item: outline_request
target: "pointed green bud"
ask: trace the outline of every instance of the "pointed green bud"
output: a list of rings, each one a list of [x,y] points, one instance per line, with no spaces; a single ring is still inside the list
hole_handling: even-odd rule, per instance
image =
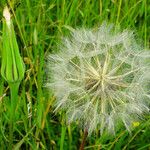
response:
[[[23,79],[25,70],[25,66],[23,61],[20,55],[18,46],[17,42],[13,25],[13,22],[12,22],[10,13],[8,7],[5,7],[3,13],[4,18],[3,21],[3,34],[2,39],[3,43],[2,54],[2,60],[1,73],[3,77],[8,83],[12,83],[20,81]]]

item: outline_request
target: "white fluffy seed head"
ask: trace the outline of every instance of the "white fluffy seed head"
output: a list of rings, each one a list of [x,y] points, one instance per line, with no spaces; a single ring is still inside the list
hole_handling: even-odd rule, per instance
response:
[[[53,78],[45,85],[53,90],[56,97],[55,111],[60,110],[66,110],[67,122],[70,123],[75,121],[79,121],[83,128],[87,128],[90,135],[95,129],[99,128],[102,134],[104,130],[112,133],[116,133],[116,128],[118,124],[123,123],[126,129],[130,131],[133,122],[141,118],[143,113],[149,111],[147,102],[150,98],[150,92],[148,87],[150,86],[150,74],[149,59],[150,53],[139,46],[135,41],[133,33],[129,31],[124,31],[121,33],[113,34],[112,30],[113,30],[112,26],[108,26],[103,24],[96,32],[88,29],[80,29],[74,30],[69,38],[64,38],[60,48],[59,46],[60,51],[58,54],[50,55],[49,54],[47,68],[52,72],[48,75]]]

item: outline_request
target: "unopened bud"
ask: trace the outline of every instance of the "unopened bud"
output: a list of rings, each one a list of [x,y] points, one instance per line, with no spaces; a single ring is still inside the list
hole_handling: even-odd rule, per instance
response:
[[[24,76],[25,68],[24,63],[20,55],[18,46],[17,42],[13,25],[8,7],[5,7],[4,11],[3,12],[4,19],[3,22],[3,32],[2,41],[3,45],[2,52],[2,60],[1,73],[3,77],[8,83],[11,82],[17,82],[22,80]]]

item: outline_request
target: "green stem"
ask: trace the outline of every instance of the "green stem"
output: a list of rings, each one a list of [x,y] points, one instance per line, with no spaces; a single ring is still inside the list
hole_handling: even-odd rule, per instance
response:
[[[117,16],[116,23],[117,26],[119,22],[120,12],[121,12],[122,0],[120,0],[119,3]]]
[[[15,110],[18,98],[18,93],[19,83],[11,83],[9,84],[10,88],[11,96],[11,101],[10,116],[10,120],[9,135],[9,140],[10,144],[9,145],[9,149],[12,149],[13,147],[13,138],[14,124],[15,114]]]
[[[66,131],[66,125],[65,127],[63,123],[61,133],[61,135],[60,148],[60,150],[61,150],[65,149],[63,148],[64,144],[65,137]]]
[[[72,148],[72,137],[71,128],[69,124],[68,128],[68,132],[69,140],[69,150],[73,149]]]

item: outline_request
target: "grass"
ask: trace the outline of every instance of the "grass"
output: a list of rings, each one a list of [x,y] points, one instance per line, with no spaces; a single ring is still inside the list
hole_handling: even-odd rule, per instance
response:
[[[62,36],[68,35],[70,29],[78,27],[89,27],[96,28],[104,21],[111,23],[113,23],[123,29],[127,28],[136,31],[136,36],[143,41],[142,44],[146,47],[150,48],[150,33],[149,35],[150,27],[150,7],[148,0],[104,0],[59,0],[15,0],[7,0],[12,9],[12,15],[21,55],[23,57],[26,67],[25,76],[21,83],[19,90],[19,98],[16,107],[16,112],[14,120],[14,126],[13,147],[15,150],[20,149],[34,149],[32,150],[43,149],[50,150],[54,149],[75,150],[79,148],[83,132],[78,126],[77,123],[66,126],[65,121],[65,114],[61,113],[57,114],[53,114],[53,106],[55,98],[43,85],[45,82],[46,77],[45,62],[45,58],[49,52],[51,53],[55,53]],[[95,150],[100,149],[113,149],[117,150],[122,149],[131,149],[146,150],[150,149],[149,138],[150,140],[150,117],[147,115],[147,119],[142,121],[139,126],[135,127],[131,135],[125,130],[119,130],[115,137],[106,135],[100,136],[98,131],[94,134],[88,137],[85,149]],[[9,132],[10,98],[10,90],[8,85],[0,75],[0,149],[8,149],[9,141]],[[2,46],[2,12],[6,2],[3,0],[0,3],[0,14],[1,18],[0,27],[0,49]],[[1,51],[0,53],[0,63],[1,61]]]

